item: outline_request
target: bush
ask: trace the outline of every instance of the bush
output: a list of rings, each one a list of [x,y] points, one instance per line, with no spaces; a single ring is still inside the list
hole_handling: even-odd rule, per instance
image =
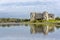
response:
[[[60,20],[60,17],[56,17],[55,20]]]
[[[35,21],[37,20],[34,20],[30,22],[34,23],[37,22]]]

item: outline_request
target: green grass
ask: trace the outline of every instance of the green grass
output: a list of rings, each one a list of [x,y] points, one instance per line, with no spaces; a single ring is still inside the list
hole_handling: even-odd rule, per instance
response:
[[[47,20],[49,21],[45,20],[35,20],[30,22],[31,23],[56,23],[60,22],[60,20]]]

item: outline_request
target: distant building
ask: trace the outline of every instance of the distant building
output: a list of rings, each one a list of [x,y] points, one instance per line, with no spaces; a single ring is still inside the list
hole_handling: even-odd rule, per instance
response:
[[[55,19],[54,14],[49,13],[45,11],[46,12],[40,13],[32,12],[30,15],[30,21],[37,20],[44,20]]]

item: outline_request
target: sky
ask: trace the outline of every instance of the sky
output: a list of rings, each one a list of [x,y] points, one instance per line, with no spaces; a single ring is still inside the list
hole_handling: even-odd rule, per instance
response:
[[[60,0],[0,0],[0,18],[30,18],[30,13],[33,12],[40,12],[47,11],[47,12],[55,14],[55,16],[60,16]]]

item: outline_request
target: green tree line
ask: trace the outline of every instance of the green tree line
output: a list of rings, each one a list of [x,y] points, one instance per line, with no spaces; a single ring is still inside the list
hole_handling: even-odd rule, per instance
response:
[[[23,19],[11,18],[0,18],[0,23],[7,22],[17,22],[15,23],[22,22],[27,22],[31,19]]]

